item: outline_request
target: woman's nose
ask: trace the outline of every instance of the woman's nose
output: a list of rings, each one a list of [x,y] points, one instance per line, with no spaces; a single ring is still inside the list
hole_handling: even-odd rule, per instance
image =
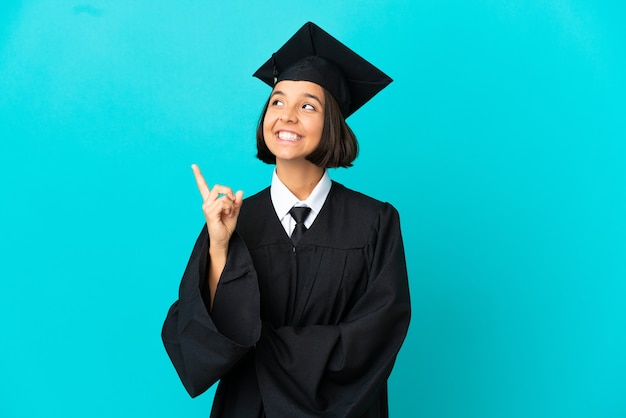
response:
[[[285,106],[280,115],[280,120],[284,122],[296,122],[297,120],[297,115],[294,108],[290,106]]]

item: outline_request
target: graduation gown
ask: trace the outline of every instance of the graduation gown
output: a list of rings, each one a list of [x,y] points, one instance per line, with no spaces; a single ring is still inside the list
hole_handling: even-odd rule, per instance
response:
[[[410,312],[407,272],[398,214],[392,205],[378,201],[333,182],[330,192],[318,216],[295,248],[275,213],[268,188],[245,200],[240,212],[236,230],[230,241],[227,261],[216,291],[213,308],[209,311],[207,276],[208,236],[205,225],[196,243],[181,282],[178,299],[169,310],[162,332],[163,342],[184,386],[192,397],[198,396],[219,380],[211,414],[215,418],[298,417],[387,417],[387,381],[408,328]]]

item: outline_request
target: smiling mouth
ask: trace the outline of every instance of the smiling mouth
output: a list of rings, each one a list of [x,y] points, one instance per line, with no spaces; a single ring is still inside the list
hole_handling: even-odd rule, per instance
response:
[[[301,138],[300,136],[296,134],[291,132],[280,131],[277,133],[277,137],[282,140],[291,141],[295,141],[293,142],[300,140]]]

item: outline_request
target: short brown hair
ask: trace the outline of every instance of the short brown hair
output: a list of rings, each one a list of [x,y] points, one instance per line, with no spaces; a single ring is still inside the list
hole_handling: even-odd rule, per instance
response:
[[[321,139],[318,146],[306,159],[316,165],[325,168],[350,167],[358,154],[358,144],[356,136],[346,122],[341,112],[339,105],[332,95],[323,88],[325,97],[324,120],[324,124]],[[263,124],[269,103],[269,99],[265,104],[258,124],[256,133],[257,153],[257,158],[268,164],[276,164],[276,158],[271,152],[266,145],[263,133]]]

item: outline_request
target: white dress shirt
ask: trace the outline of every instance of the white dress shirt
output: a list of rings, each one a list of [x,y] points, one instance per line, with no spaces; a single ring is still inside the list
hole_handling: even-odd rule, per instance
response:
[[[311,208],[310,212],[304,223],[307,228],[311,228],[310,227],[319,213],[330,191],[332,183],[326,170],[324,174],[308,198],[303,201],[299,200],[284,184],[279,178],[275,169],[274,171],[270,188],[270,196],[276,213],[286,233],[290,236],[295,226],[295,221],[289,213],[293,206],[305,206]]]

